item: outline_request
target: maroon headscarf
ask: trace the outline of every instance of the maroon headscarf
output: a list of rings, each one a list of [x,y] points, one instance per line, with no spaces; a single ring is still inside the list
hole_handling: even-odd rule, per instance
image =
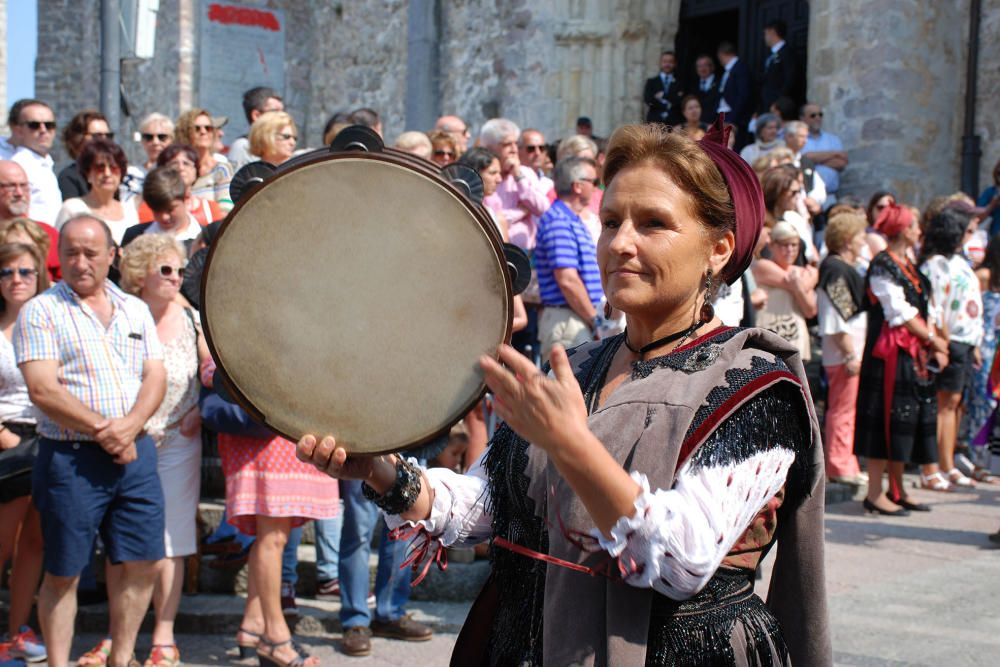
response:
[[[735,208],[735,246],[732,256],[722,272],[722,278],[730,285],[740,278],[749,266],[763,226],[765,207],[761,185],[751,166],[734,151],[727,147],[731,127],[725,127],[725,115],[720,113],[715,122],[698,143],[715,164],[724,178]]]
[[[910,227],[914,218],[912,211],[907,207],[898,205],[895,203],[889,203],[879,214],[874,226],[875,230],[880,233],[889,238],[895,237]]]

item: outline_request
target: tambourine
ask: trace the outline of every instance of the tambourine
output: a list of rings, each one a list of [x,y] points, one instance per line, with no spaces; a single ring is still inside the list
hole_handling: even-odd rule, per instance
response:
[[[237,172],[231,189],[237,201],[212,243],[202,281],[202,317],[206,339],[226,392],[256,420],[293,442],[305,434],[332,435],[351,453],[376,454],[417,447],[446,432],[473,407],[486,390],[477,360],[483,354],[496,356],[498,345],[511,339],[512,297],[521,259],[505,246],[492,220],[476,199],[475,171],[445,175],[435,163],[382,146],[378,136],[365,128],[351,127],[339,134],[329,147],[300,155],[276,168],[249,165]]]

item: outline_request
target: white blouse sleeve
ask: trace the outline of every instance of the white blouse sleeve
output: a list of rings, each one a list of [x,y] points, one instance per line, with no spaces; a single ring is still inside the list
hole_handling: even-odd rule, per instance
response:
[[[919,311],[906,300],[903,288],[894,282],[880,275],[870,275],[869,280],[870,289],[879,301],[885,315],[885,319],[890,327],[900,326],[919,315]]]
[[[645,475],[633,471],[632,478],[643,488],[635,501],[635,514],[620,518],[611,531],[611,539],[606,538],[597,530],[592,531],[600,546],[624,565],[623,581],[635,587],[650,588],[675,600],[687,599],[702,589],[713,576],[723,559],[760,511],[782,488],[796,455],[789,449],[777,447],[759,452],[737,464],[693,467],[691,460],[680,470],[673,489],[651,491]]]
[[[459,474],[445,468],[433,468],[421,470],[434,495],[430,518],[416,522],[405,520],[397,515],[386,515],[385,519],[390,531],[405,525],[424,529],[429,537],[446,547],[459,544],[470,546],[486,541],[491,535],[491,517],[486,510],[489,496],[486,471],[483,466],[484,453],[467,473]],[[417,466],[415,458],[409,460]]]

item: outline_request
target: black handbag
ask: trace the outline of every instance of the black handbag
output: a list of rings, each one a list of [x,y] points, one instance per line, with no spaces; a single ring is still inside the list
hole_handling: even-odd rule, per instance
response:
[[[2,482],[28,472],[32,470],[38,454],[39,438],[33,427],[19,428],[7,427],[13,432],[17,433],[21,438],[20,443],[14,448],[0,451],[0,482]]]

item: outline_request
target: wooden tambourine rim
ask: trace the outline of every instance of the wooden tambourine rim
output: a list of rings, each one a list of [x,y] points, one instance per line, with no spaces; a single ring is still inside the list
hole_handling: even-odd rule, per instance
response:
[[[216,376],[216,381],[221,380],[232,399],[256,421],[286,439],[296,443],[299,437],[271,426],[266,417],[232,379],[222,363],[212,332],[211,319],[206,308],[206,289],[212,261],[218,247],[236,213],[262,189],[272,182],[303,168],[324,162],[342,159],[369,159],[408,169],[435,180],[437,184],[452,194],[466,209],[485,232],[503,273],[508,313],[502,342],[509,344],[512,334],[513,298],[511,279],[507,266],[500,234],[493,222],[481,207],[468,200],[462,192],[431,167],[433,162],[401,159],[397,152],[387,153],[352,151],[334,153],[321,149],[298,157],[294,164],[278,171],[262,183],[254,184],[227,215],[221,224],[207,254],[200,286],[200,295],[203,306],[201,315],[202,329],[211,355],[223,377]],[[350,452],[353,456],[374,456],[417,448],[447,434],[455,422],[451,422],[429,435],[404,447],[376,451]],[[480,388],[458,412],[463,416],[476,406],[488,390],[484,381],[479,381]],[[493,350],[492,357],[499,359],[498,350]],[[328,434],[313,434],[320,438]]]

